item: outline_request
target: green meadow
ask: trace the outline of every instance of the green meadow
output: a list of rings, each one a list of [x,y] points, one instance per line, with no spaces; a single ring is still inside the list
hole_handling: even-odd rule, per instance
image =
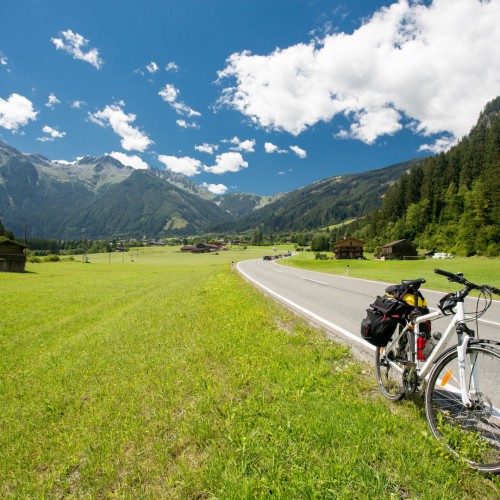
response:
[[[231,261],[263,256],[269,249],[222,252],[218,255],[186,255],[163,248],[135,250],[125,254],[89,255],[89,261],[30,263],[25,274],[0,273],[0,498],[269,498],[499,498],[500,478],[481,475],[465,467],[439,448],[429,432],[421,403],[410,401],[389,404],[377,390],[372,366],[356,361],[345,346],[336,343],[251,287],[231,267]],[[351,275],[357,275],[357,263],[351,265]],[[368,271],[377,280],[376,266]]]
[[[459,288],[459,285],[449,283],[445,277],[435,274],[433,269],[438,268],[454,273],[462,272],[467,279],[478,284],[487,284],[500,288],[500,258],[471,257],[467,258],[413,260],[399,261],[381,261],[370,258],[363,260],[315,260],[315,252],[302,252],[279,263],[309,270],[353,277],[393,283],[400,283],[402,279],[409,279],[422,278],[426,279],[426,284],[422,287],[434,290],[451,291]]]

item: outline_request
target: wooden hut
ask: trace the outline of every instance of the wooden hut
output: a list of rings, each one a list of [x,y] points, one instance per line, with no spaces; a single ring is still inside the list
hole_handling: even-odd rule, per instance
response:
[[[27,258],[24,252],[27,246],[18,242],[7,239],[0,239],[0,272],[24,272]]]
[[[353,237],[348,237],[335,243],[334,247],[335,259],[363,259],[363,247],[365,242],[357,238]]]
[[[383,260],[402,260],[408,258],[416,258],[418,254],[417,255],[416,245],[412,242],[403,238],[402,240],[393,241],[381,247]]]

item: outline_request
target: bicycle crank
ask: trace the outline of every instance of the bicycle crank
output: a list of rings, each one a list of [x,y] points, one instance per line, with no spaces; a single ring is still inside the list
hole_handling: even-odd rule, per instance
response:
[[[418,378],[415,365],[411,364],[407,364],[404,369],[402,376],[402,382],[403,388],[405,393],[408,397],[413,395],[417,389],[418,385]]]

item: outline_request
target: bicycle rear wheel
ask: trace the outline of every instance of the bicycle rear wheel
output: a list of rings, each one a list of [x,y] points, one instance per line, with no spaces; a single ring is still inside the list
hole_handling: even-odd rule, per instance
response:
[[[406,333],[400,337],[396,345],[391,348],[377,347],[375,355],[375,363],[377,379],[380,391],[389,400],[394,401],[398,401],[405,397],[405,393],[403,385],[403,373],[404,367],[403,362],[408,360],[408,337]],[[400,331],[401,327],[399,325],[396,331]]]
[[[498,375],[500,371],[500,351],[480,345],[468,346],[465,365],[466,390],[471,403],[470,408],[464,405],[461,398],[458,355],[456,350],[451,351],[438,361],[430,375],[425,400],[427,420],[434,436],[444,443],[454,454],[468,462],[471,467],[485,472],[496,473],[500,472],[500,384],[498,384]]]

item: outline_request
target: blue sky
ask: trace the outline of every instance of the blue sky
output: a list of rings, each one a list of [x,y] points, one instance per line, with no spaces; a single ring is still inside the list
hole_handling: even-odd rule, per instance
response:
[[[380,168],[405,160],[446,150],[472,128],[484,104],[500,94],[500,0],[369,1],[299,0],[97,0],[18,0],[2,3],[0,22],[0,139],[24,152],[38,152],[51,159],[71,162],[80,156],[110,154],[137,168],[148,165],[181,173],[215,193],[250,192],[266,195],[289,191],[330,176]]]

